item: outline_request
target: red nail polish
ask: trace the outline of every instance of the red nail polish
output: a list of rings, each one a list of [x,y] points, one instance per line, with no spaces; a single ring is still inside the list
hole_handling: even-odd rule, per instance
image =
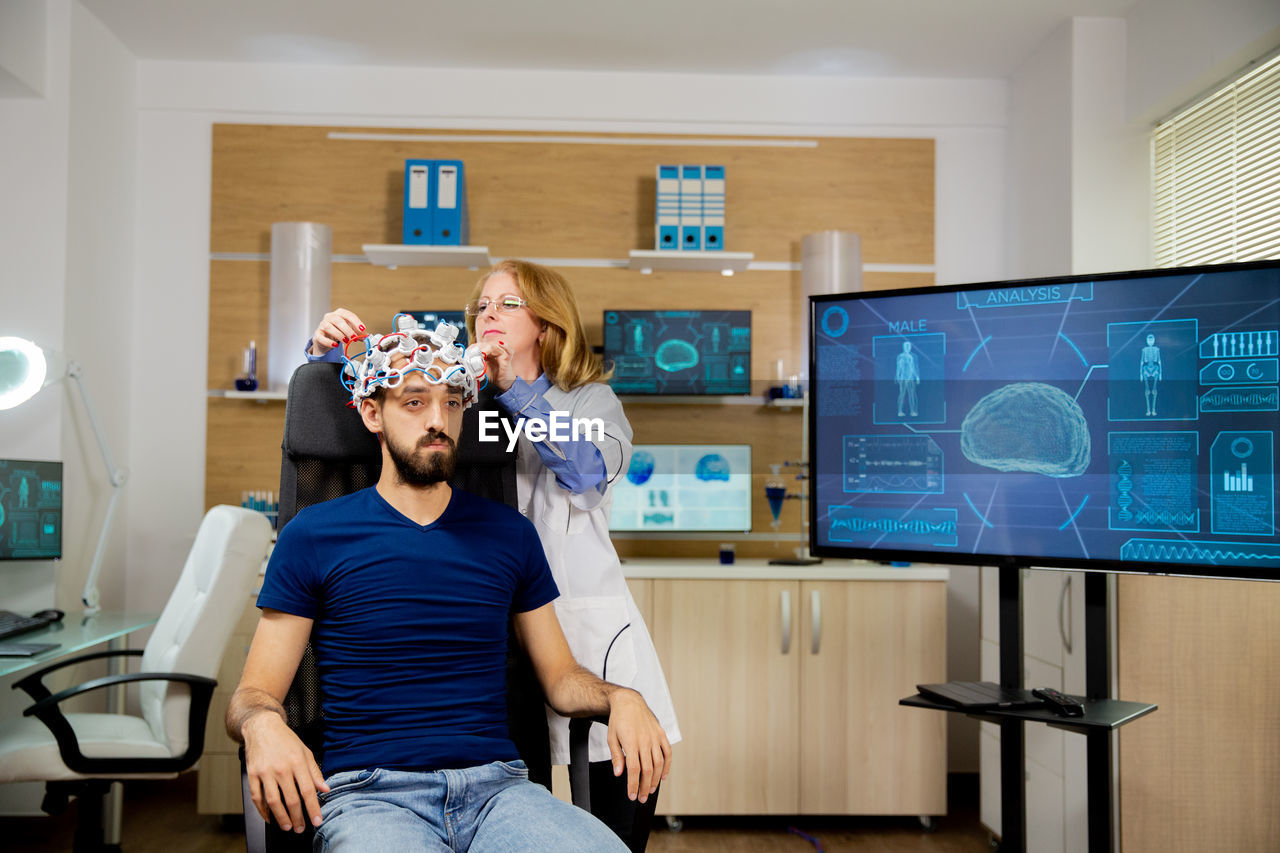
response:
[[[360,325],[359,328],[360,331],[364,331],[365,330],[365,326],[364,325]]]

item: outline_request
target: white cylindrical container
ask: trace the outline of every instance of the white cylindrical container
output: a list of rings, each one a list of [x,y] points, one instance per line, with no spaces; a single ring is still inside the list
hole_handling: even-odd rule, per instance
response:
[[[332,239],[331,226],[310,222],[273,222],[271,238],[270,315],[266,387],[271,390],[285,390],[293,371],[305,361],[304,346],[330,308]]]
[[[804,299],[801,307],[802,319],[802,367],[804,379],[807,383],[811,342],[809,297],[814,295],[856,292],[862,290],[862,260],[860,234],[830,230],[805,235],[802,240],[802,287]]]

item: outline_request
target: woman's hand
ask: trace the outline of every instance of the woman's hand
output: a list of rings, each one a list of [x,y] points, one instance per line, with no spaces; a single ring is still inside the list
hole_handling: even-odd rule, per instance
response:
[[[481,343],[480,347],[486,359],[486,370],[490,381],[496,385],[499,393],[509,390],[514,380],[517,376],[512,364],[511,353],[501,341],[490,341]]]
[[[325,314],[311,339],[310,353],[314,356],[322,356],[339,345],[366,335],[365,326],[357,315],[345,308],[339,308]]]

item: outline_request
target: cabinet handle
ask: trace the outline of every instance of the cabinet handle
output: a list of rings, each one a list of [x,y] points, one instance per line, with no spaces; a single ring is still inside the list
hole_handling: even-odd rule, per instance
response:
[[[1069,601],[1068,595],[1071,587],[1072,576],[1068,573],[1064,579],[1060,596],[1058,617],[1060,634],[1064,648],[1067,654],[1072,654],[1072,648],[1073,644],[1067,630],[1066,607]]]
[[[819,654],[821,643],[822,623],[820,590],[811,590],[811,603],[812,619],[811,654]]]
[[[781,652],[784,656],[789,653],[791,642],[791,608],[790,591],[785,589],[781,591],[781,619],[782,637]]]

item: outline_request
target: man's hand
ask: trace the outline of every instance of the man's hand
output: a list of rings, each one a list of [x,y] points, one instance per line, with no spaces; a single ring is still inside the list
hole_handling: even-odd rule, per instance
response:
[[[672,756],[672,749],[664,731],[641,696],[633,690],[625,688],[615,688],[610,695],[608,742],[612,757],[614,775],[619,776],[626,771],[628,798],[643,803],[656,791],[661,781],[666,779],[670,771]]]
[[[251,798],[260,815],[268,822],[273,818],[282,830],[302,833],[305,827],[303,810],[314,826],[320,826],[322,815],[316,791],[328,792],[329,788],[311,752],[278,714],[264,709],[245,721],[241,729],[245,745],[245,759]]]
[[[365,327],[359,317],[347,309],[338,308],[325,314],[311,339],[310,353],[314,356],[321,356],[343,343],[362,337],[366,334]]]

